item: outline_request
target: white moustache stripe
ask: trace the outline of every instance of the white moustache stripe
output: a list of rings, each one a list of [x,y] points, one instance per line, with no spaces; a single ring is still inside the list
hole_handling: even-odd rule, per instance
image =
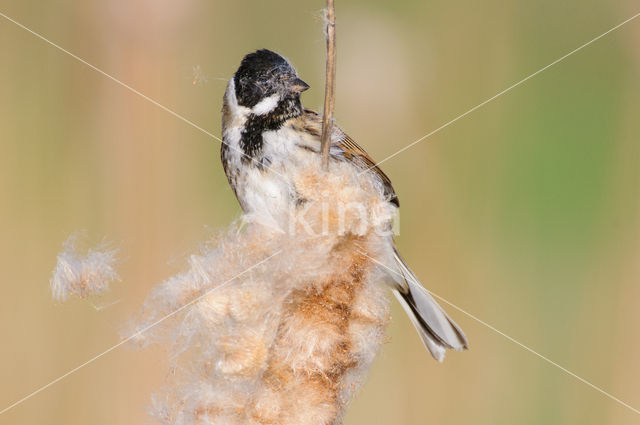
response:
[[[275,94],[265,98],[255,105],[251,110],[252,113],[256,115],[263,115],[268,113],[275,109],[281,97],[277,94]]]

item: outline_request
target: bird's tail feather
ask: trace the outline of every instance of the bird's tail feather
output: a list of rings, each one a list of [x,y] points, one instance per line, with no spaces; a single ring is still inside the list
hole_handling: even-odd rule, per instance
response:
[[[414,274],[406,264],[396,249],[394,247],[394,256],[403,279],[392,291],[403,307],[418,332],[423,343],[435,359],[441,362],[444,358],[446,349],[464,350],[469,346],[464,333],[458,326],[446,313],[424,287],[420,283]]]

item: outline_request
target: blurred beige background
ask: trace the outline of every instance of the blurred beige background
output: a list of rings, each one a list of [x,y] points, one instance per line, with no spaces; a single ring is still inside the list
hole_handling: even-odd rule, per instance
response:
[[[639,356],[640,242],[640,120],[640,18],[630,23],[384,164],[402,201],[399,246],[427,288],[634,406],[640,408]],[[152,285],[179,271],[183,259],[211,230],[226,227],[240,212],[219,164],[219,143],[0,17],[0,333],[0,410],[118,342],[118,328],[136,311]],[[337,1],[338,32],[337,121],[377,159],[383,158],[640,11],[637,1],[422,1]],[[324,53],[320,14],[324,2],[276,1],[20,1],[0,0],[1,11],[218,136],[221,95],[244,53],[266,46],[287,56],[312,88],[302,97],[306,106],[317,109],[322,105]],[[365,387],[348,412],[346,424],[637,424],[639,416],[464,315],[447,307],[470,338],[471,351],[450,354],[443,365],[430,359],[395,300],[389,336]],[[121,347],[0,416],[2,424],[145,424],[150,393],[165,382],[167,371],[162,348],[136,351]],[[96,241],[106,238],[122,247],[122,280],[106,298],[120,303],[100,311],[79,300],[56,306],[47,286],[59,247],[69,234],[82,228]],[[194,66],[207,78],[194,83]]]

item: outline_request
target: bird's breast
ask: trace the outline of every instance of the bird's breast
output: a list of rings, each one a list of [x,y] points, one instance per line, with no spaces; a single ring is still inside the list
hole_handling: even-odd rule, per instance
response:
[[[264,131],[261,135],[264,143],[259,155],[249,157],[243,150],[241,145],[242,131],[238,128],[228,128],[223,133],[222,161],[229,181],[245,213],[279,215],[287,212],[290,207],[295,204],[296,197],[295,184],[291,178],[294,167],[299,166],[301,159],[299,150],[296,146],[295,134],[284,128],[277,130]]]

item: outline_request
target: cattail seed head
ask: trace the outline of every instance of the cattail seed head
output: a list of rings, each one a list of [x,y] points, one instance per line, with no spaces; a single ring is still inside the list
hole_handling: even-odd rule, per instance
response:
[[[296,190],[308,202],[296,211],[264,212],[273,226],[264,226],[265,220],[245,220],[241,231],[238,222],[189,258],[186,270],[158,285],[146,301],[133,329],[145,329],[190,302],[187,307],[142,334],[139,341],[171,344],[172,363],[176,371],[164,391],[153,398],[152,413],[163,424],[244,424],[315,425],[339,423],[347,405],[361,384],[384,337],[384,329],[389,316],[386,294],[381,284],[388,276],[368,256],[388,264],[393,256],[391,236],[388,230],[396,209],[384,199],[382,185],[347,164],[333,164],[329,173],[324,173],[316,163],[296,169]]]

